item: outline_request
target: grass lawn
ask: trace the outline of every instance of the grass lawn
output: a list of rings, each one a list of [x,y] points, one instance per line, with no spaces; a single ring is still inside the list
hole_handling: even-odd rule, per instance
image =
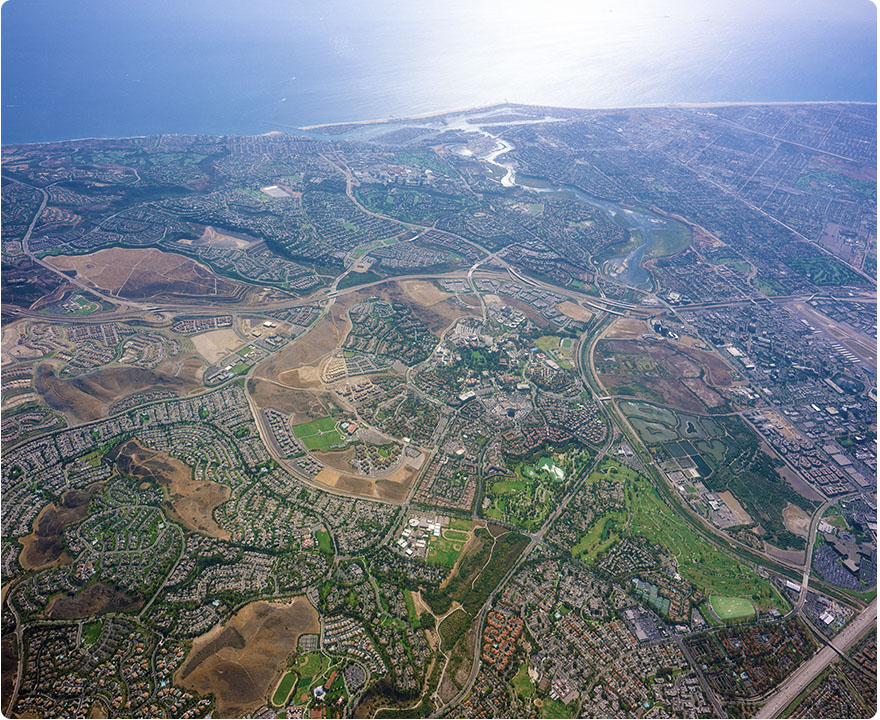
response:
[[[415,627],[418,625],[418,618],[411,592],[407,589],[402,589],[407,610],[407,616],[410,626]]]
[[[83,625],[82,634],[83,643],[87,646],[93,645],[100,635],[102,625],[100,621],[93,622],[87,623]]]
[[[298,657],[296,665],[296,670],[300,677],[310,677],[321,671],[323,658],[321,653],[315,652]]]
[[[76,307],[73,314],[80,315],[89,315],[99,310],[100,306],[96,303],[91,302],[80,296],[79,296],[73,300]]]
[[[558,348],[560,343],[560,339],[558,336],[548,335],[546,336],[541,336],[535,340],[535,345],[542,351],[549,354],[554,350]]]
[[[540,709],[540,716],[543,718],[551,718],[555,719],[564,718],[572,718],[573,714],[570,708],[559,701],[548,698],[544,700],[543,705]]]
[[[336,421],[330,417],[324,417],[310,422],[294,426],[293,430],[296,437],[300,439],[309,450],[328,450],[331,446],[343,444],[344,440],[336,428]]]
[[[466,542],[469,537],[469,533],[464,531],[446,528],[442,533],[443,537],[451,541],[459,543]]]
[[[754,287],[765,296],[776,296],[785,294],[786,288],[782,285],[774,280],[768,278],[754,277],[751,282]]]
[[[598,297],[600,294],[596,285],[592,284],[586,284],[578,280],[573,280],[568,284],[572,287],[585,293],[586,294]]]
[[[740,259],[727,257],[729,258],[722,258],[717,261],[717,264],[728,265],[738,272],[744,275],[747,275],[751,269],[750,263]]]
[[[315,533],[315,537],[321,552],[328,554],[333,554],[333,547],[329,533],[325,530],[321,529]]]
[[[449,528],[457,530],[470,531],[473,526],[472,521],[459,518],[451,518]]]
[[[529,698],[535,693],[535,686],[528,674],[528,664],[524,660],[517,673],[512,680],[512,684],[517,694],[523,698]]]
[[[501,495],[524,491],[526,488],[526,484],[524,481],[514,480],[504,480],[492,484],[492,493],[496,495]]]
[[[309,687],[310,687],[312,678],[308,677],[309,678],[300,679],[295,689],[292,702],[296,705],[301,706],[307,705],[310,699],[310,695],[308,691]]]
[[[248,362],[241,362],[234,366],[231,371],[235,375],[241,375],[247,373],[251,366]]]
[[[502,507],[492,506],[484,512],[485,516],[491,519],[504,520],[504,511]]]
[[[748,600],[743,598],[712,595],[709,599],[711,607],[718,617],[724,620],[739,619],[751,617],[756,613],[753,604]]]
[[[272,704],[279,706],[283,705],[286,701],[297,680],[297,674],[289,671],[284,674],[279,683],[272,698]]]
[[[298,437],[304,437],[312,435],[331,431],[336,427],[336,421],[330,417],[324,417],[309,422],[294,426],[294,431]]]
[[[835,507],[831,507],[825,514],[822,519],[826,522],[842,530],[849,530],[849,526],[839,509]]]

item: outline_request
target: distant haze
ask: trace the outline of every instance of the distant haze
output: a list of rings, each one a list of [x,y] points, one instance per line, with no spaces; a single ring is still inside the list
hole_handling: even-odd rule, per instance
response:
[[[2,135],[3,143],[174,132],[221,134],[253,134],[303,125],[416,114],[505,101],[578,107],[600,107],[687,102],[852,100],[876,102],[876,7],[867,0],[691,0],[631,2],[505,2],[393,0],[299,2],[276,0],[11,0],[2,6]]]

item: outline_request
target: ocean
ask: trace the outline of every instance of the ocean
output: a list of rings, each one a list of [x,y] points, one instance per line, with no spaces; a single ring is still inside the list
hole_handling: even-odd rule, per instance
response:
[[[505,102],[580,107],[609,107],[696,102],[876,101],[876,7],[868,0],[638,0],[559,2],[372,0],[368,2],[253,0],[8,0],[0,12],[1,139],[4,144],[90,137],[114,137],[160,133],[255,134],[314,124],[410,115]]]

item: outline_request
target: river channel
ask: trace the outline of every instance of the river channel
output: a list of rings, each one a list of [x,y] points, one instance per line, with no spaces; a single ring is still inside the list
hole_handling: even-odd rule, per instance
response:
[[[574,186],[554,183],[544,178],[518,175],[513,167],[497,160],[502,155],[515,148],[509,141],[490,135],[496,142],[496,148],[480,158],[504,173],[500,183],[506,187],[518,186],[531,192],[553,194],[568,198],[575,198],[600,211],[613,222],[629,232],[629,240],[619,250],[620,254],[612,256],[603,262],[603,273],[628,286],[650,290],[652,286],[651,274],[641,265],[647,255],[662,255],[670,246],[670,238],[689,238],[690,230],[683,224],[643,208],[629,208],[608,200],[592,196]],[[677,250],[682,249],[687,242],[671,244]]]

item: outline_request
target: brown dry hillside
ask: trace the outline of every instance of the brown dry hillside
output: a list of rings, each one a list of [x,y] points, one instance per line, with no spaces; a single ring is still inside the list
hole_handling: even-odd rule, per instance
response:
[[[59,504],[51,503],[42,510],[33,523],[34,532],[20,539],[23,547],[19,562],[25,570],[38,569],[70,560],[66,555],[62,533],[65,527],[79,522],[86,517],[91,497],[103,487],[102,483],[96,483],[85,489],[71,489],[63,495]]]
[[[46,259],[54,266],[65,271],[75,271],[76,277],[97,289],[119,297],[131,299],[167,299],[188,300],[209,299],[213,302],[256,302],[270,298],[283,297],[278,291],[254,286],[217,275],[208,268],[186,257],[152,248],[109,248],[85,255],[75,256],[60,255]]]
[[[243,717],[267,702],[269,693],[279,679],[285,659],[295,650],[299,636],[304,633],[317,633],[320,629],[317,612],[305,598],[299,598],[290,603],[257,601],[244,606],[223,625],[219,625],[194,640],[190,654],[175,675],[174,682],[201,695],[214,694],[217,702],[217,716],[229,718]]]
[[[56,595],[51,601],[46,611],[48,617],[54,619],[76,619],[89,617],[111,611],[118,612],[140,608],[144,604],[146,598],[140,594],[132,595],[121,591],[109,584],[101,582],[93,582],[74,595]]]
[[[176,377],[138,368],[122,367],[113,367],[71,379],[59,379],[48,365],[42,365],[37,370],[33,385],[51,407],[83,421],[95,420],[106,416],[109,406],[116,400],[146,389],[172,390],[181,396],[199,387],[194,380]]]
[[[209,480],[196,480],[190,466],[164,452],[144,447],[134,440],[128,440],[110,453],[109,457],[113,460],[121,473],[142,480],[156,482],[166,491],[165,509],[171,519],[181,523],[190,530],[214,537],[229,540],[230,533],[216,524],[212,511],[228,499],[231,490],[228,486]]]

